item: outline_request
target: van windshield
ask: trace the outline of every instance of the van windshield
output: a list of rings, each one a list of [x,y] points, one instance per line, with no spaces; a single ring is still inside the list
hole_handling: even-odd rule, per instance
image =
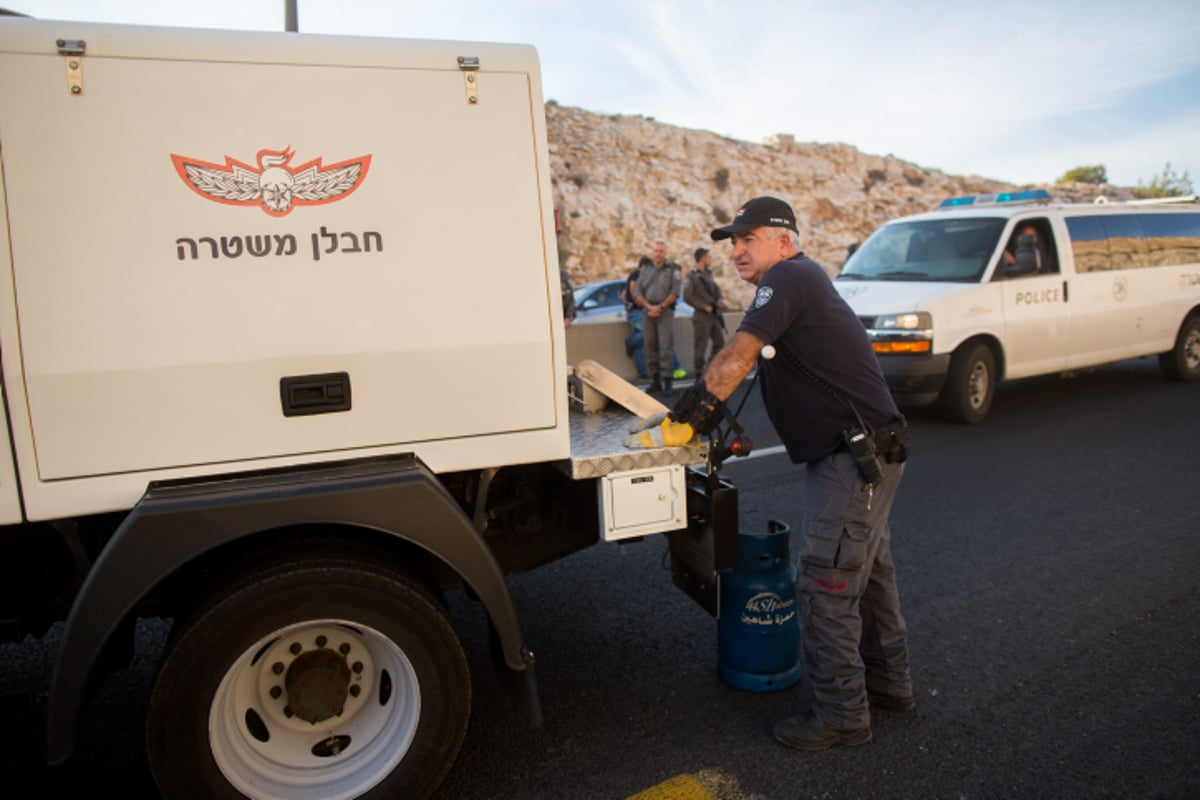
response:
[[[971,217],[894,223],[877,229],[849,259],[838,276],[838,280],[888,280],[950,282],[978,282],[986,270],[999,242],[1006,219]]]

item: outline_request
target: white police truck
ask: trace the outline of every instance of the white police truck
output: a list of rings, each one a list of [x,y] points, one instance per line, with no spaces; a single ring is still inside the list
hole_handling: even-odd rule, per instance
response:
[[[896,219],[878,228],[848,261],[835,284],[865,325],[892,391],[899,401],[917,404],[936,402],[947,419],[976,424],[988,416],[996,386],[1003,380],[1071,371],[1140,356],[1157,355],[1162,371],[1171,379],[1189,381],[1200,378],[1200,210],[1193,197],[1119,203],[1059,204],[1044,189],[950,198],[936,211]]]
[[[467,732],[474,683],[444,595],[462,589],[485,611],[501,673],[525,689],[533,721],[540,719],[532,654],[505,579],[600,542],[665,532],[672,551],[672,580],[715,612],[716,569],[736,563],[736,489],[687,466],[705,462],[697,447],[625,449],[631,413],[579,412],[566,356],[540,70],[532,46],[120,26],[0,17],[0,642],[59,631],[61,641],[46,692],[46,757],[66,765],[102,711],[88,690],[133,653],[138,618],[173,620],[146,706],[147,761],[164,798],[313,800],[428,797],[450,768]]]

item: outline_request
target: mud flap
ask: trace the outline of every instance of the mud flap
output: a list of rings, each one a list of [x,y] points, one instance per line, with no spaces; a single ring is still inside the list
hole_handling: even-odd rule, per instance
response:
[[[535,728],[540,728],[544,723],[544,718],[536,672],[536,657],[526,642],[521,645],[521,653],[524,669],[519,672],[509,668],[505,662],[503,648],[498,632],[490,616],[486,615],[488,624],[490,649],[494,668],[503,686],[508,690],[519,694],[524,701],[531,725]]]

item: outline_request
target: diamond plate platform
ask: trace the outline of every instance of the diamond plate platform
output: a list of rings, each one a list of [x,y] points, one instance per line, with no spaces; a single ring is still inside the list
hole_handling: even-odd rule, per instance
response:
[[[581,479],[600,477],[613,473],[662,466],[702,464],[706,461],[708,445],[706,441],[696,447],[627,448],[623,442],[630,437],[630,428],[639,421],[637,417],[620,408],[588,413],[572,410],[570,414],[571,457],[565,464],[566,471],[572,478]]]

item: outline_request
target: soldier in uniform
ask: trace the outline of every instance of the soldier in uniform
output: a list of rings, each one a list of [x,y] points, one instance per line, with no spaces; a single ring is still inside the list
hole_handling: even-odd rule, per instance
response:
[[[647,367],[651,376],[651,383],[647,390],[651,393],[660,392],[671,393],[674,370],[673,330],[675,301],[679,298],[681,287],[681,277],[678,265],[667,259],[665,241],[655,241],[652,252],[651,263],[642,267],[635,285],[635,303],[644,310],[643,329]]]
[[[576,316],[576,309],[574,297],[574,288],[568,272],[565,268],[560,268],[560,280],[562,296],[564,327],[570,327]]]
[[[711,252],[702,246],[695,251],[696,268],[686,275],[683,285],[683,298],[694,310],[692,321],[693,334],[694,372],[695,376],[702,376],[705,364],[725,345],[723,310],[725,306],[721,290],[711,272]],[[710,341],[712,350],[709,354]]]

